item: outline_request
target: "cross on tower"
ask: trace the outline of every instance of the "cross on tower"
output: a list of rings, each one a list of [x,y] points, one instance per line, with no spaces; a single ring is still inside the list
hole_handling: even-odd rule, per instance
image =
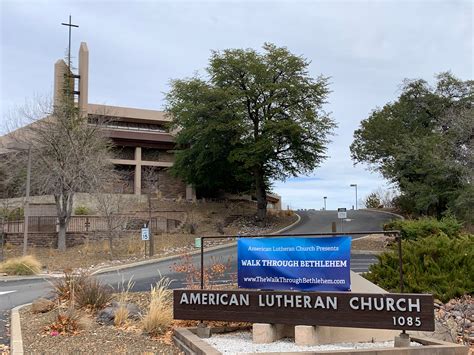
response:
[[[61,23],[61,24],[69,27],[69,33],[68,52],[68,68],[70,72],[71,70],[71,28],[74,27],[78,28],[80,26],[72,24],[71,14],[70,16],[69,14],[69,23]]]

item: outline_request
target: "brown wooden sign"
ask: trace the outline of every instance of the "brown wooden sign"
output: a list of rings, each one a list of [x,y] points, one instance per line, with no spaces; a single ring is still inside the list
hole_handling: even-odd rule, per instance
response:
[[[301,325],[314,325],[361,328],[394,329],[434,331],[434,315],[433,296],[424,294],[399,294],[391,293],[379,294],[343,292],[300,292],[216,290],[174,290],[174,319],[191,320],[237,321],[244,322]]]

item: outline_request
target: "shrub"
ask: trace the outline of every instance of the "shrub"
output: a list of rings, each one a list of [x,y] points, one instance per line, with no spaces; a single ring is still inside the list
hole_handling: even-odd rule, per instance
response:
[[[64,277],[53,280],[52,284],[53,288],[53,292],[60,301],[74,301],[75,294],[79,288],[81,288],[86,281],[87,276],[84,274],[74,274],[70,271],[66,269]]]
[[[64,278],[57,279],[52,282],[55,294],[60,301],[67,301],[81,308],[88,308],[94,311],[102,308],[112,300],[112,291],[111,287],[104,285],[98,280],[85,274],[73,274],[69,271],[66,271]]]
[[[76,215],[90,215],[90,211],[91,212],[88,207],[83,206],[79,206],[75,208],[74,213]]]
[[[170,265],[170,271],[176,272],[184,274],[185,280],[186,288],[196,289],[200,286],[201,271],[200,267],[195,265],[190,254],[185,254],[180,257],[180,261]],[[207,289],[211,289],[215,286],[213,282],[222,277],[231,266],[231,256],[226,261],[222,258],[211,257],[209,264],[206,264],[204,270],[204,287]]]
[[[402,238],[412,240],[438,234],[443,233],[449,237],[454,237],[458,236],[463,225],[453,217],[445,217],[440,220],[426,217],[415,220],[394,220],[384,225],[385,230],[392,229],[400,230]]]
[[[381,205],[381,201],[380,199],[374,191],[373,193],[369,194],[363,201],[364,204],[366,208],[377,208]]]
[[[467,235],[451,238],[442,233],[415,240],[402,241],[403,253],[404,291],[416,293],[432,293],[437,298],[445,302],[455,297],[459,297],[466,293],[470,294],[474,293],[474,262],[474,235]],[[396,246],[393,251],[384,253],[379,256],[379,263],[371,266],[365,277],[388,291],[399,291],[399,280],[398,257]]]
[[[97,279],[92,277],[86,277],[84,281],[77,289],[75,293],[75,302],[79,308],[87,308],[94,311],[104,308],[112,299],[112,290],[110,286],[104,285]]]
[[[52,336],[61,335],[73,335],[78,333],[80,329],[80,316],[74,308],[70,308],[66,311],[60,311],[56,317],[53,323],[45,328]]]
[[[11,209],[5,208],[1,208],[0,211],[0,218],[3,218],[9,221],[15,221],[20,220],[24,218],[24,209],[20,207]]]
[[[41,270],[41,265],[39,261],[35,257],[31,255],[21,257],[13,258],[7,260],[0,265],[0,271],[5,273],[9,275],[33,275],[39,273]]]
[[[169,287],[171,280],[165,277],[160,279],[156,286],[151,288],[151,298],[148,312],[142,320],[142,327],[144,332],[154,336],[165,333],[169,328],[173,320],[173,316],[172,312],[173,306],[172,294]]]

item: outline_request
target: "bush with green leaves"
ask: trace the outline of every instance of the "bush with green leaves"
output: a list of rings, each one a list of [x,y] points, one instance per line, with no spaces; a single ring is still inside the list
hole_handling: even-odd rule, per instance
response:
[[[85,206],[79,206],[75,208],[74,213],[76,215],[90,215],[91,213],[91,211]]]
[[[412,240],[420,238],[424,238],[432,235],[436,235],[442,233],[449,237],[457,237],[461,231],[462,225],[460,222],[453,217],[445,217],[440,220],[426,217],[414,220],[402,220],[398,219],[392,221],[384,225],[385,230],[400,230],[402,238]]]
[[[437,298],[444,302],[456,297],[474,293],[474,249],[474,235],[470,234],[450,237],[443,233],[413,240],[402,240],[403,258],[404,292],[421,293],[431,293]],[[378,257],[379,263],[371,266],[365,277],[376,284],[388,291],[399,292],[399,270],[398,253],[395,245],[393,250],[382,254]]]
[[[11,209],[5,208],[1,208],[0,211],[0,218],[9,221],[15,221],[20,220],[24,218],[24,209],[20,207]]]

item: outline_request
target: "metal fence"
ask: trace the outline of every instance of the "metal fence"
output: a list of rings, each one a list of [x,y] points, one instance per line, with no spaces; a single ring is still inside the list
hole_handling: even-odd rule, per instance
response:
[[[118,215],[107,218],[103,216],[72,216],[69,221],[67,232],[100,232],[112,230],[119,231],[138,231],[146,224],[150,224],[151,229],[158,232],[170,232],[174,231],[182,225],[185,217],[178,219],[173,212],[175,218],[169,218],[165,216],[153,216],[150,222],[148,218],[140,216],[132,216]],[[58,231],[58,219],[54,216],[30,216],[28,219],[28,233],[53,233]],[[24,224],[24,220],[17,220],[15,221],[6,221],[3,226],[3,232],[7,234],[19,233],[23,233]]]

